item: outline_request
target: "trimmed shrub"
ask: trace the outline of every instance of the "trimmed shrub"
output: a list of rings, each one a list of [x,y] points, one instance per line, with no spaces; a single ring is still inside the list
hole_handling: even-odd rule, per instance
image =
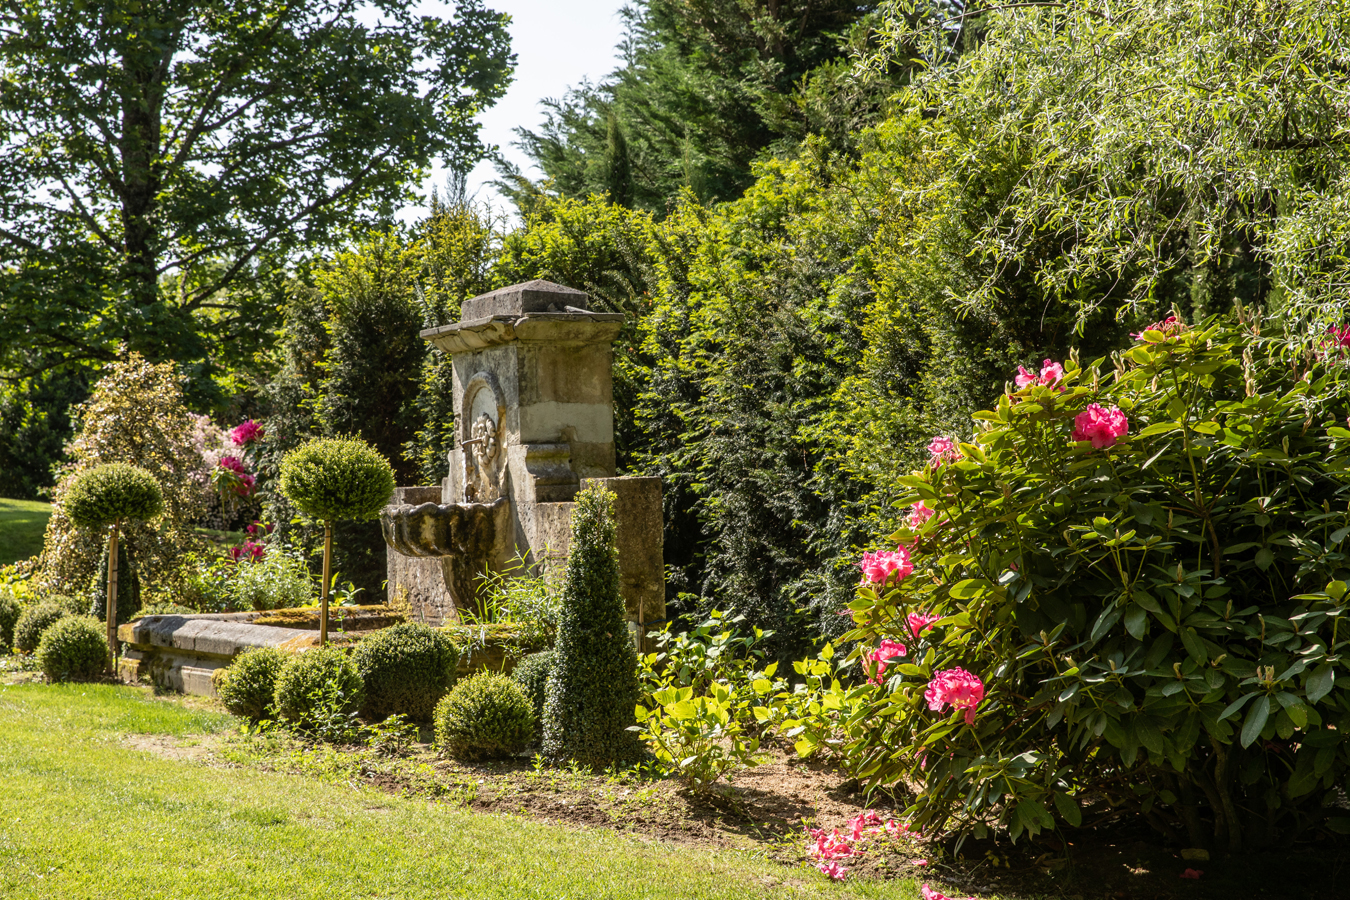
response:
[[[555,762],[571,760],[597,767],[638,759],[642,750],[639,735],[627,729],[635,725],[635,710],[639,696],[636,653],[630,641],[621,594],[613,509],[615,494],[596,482],[576,496],[554,668],[547,682],[543,726],[543,754]]]
[[[511,679],[498,673],[480,672],[459,683],[440,701],[435,710],[435,742],[441,750],[457,758],[471,761],[504,756],[524,748],[531,740],[535,732],[535,716],[529,699]]]
[[[381,720],[393,714],[402,714],[414,721],[425,722],[431,720],[437,704],[454,683],[459,652],[449,635],[420,623],[406,623],[381,630],[360,642],[353,652],[352,659],[364,683],[366,700],[361,712],[367,717]]]
[[[147,521],[162,513],[164,506],[162,492],[155,478],[148,471],[123,463],[114,462],[96,466],[79,473],[69,485],[61,502],[67,518],[79,528],[97,528],[109,526],[121,520]]]
[[[257,722],[268,717],[274,702],[278,680],[283,667],[290,658],[286,653],[274,647],[261,647],[248,650],[236,657],[227,668],[222,670],[215,686],[220,700],[231,714]]]
[[[287,454],[280,465],[280,491],[300,511],[322,522],[373,519],[391,498],[395,484],[392,470],[387,460],[366,442],[356,438],[327,438],[304,444]]]
[[[45,601],[57,605],[69,615],[89,615],[89,603],[80,597],[71,595],[58,594],[47,597]]]
[[[67,610],[57,603],[48,600],[29,607],[18,619],[14,629],[14,648],[25,653],[32,653],[37,649],[43,632],[56,622],[70,614]]]
[[[325,726],[333,716],[350,716],[360,709],[364,699],[363,684],[354,664],[347,654],[335,648],[324,647],[303,652],[288,659],[277,677],[274,699],[275,710],[281,717],[302,730],[312,731]]]
[[[8,653],[14,645],[15,627],[23,611],[18,601],[9,592],[0,592],[0,652]]]
[[[542,725],[547,681],[556,665],[557,651],[548,650],[524,656],[511,674],[512,679],[522,690],[531,701],[537,718]]]
[[[108,647],[103,625],[93,618],[85,616],[62,616],[43,631],[36,652],[37,661],[49,682],[96,680],[105,670],[108,658]]]

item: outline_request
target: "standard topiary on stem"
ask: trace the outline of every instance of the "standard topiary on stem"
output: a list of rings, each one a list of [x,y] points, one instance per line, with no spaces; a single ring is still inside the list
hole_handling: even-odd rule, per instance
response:
[[[636,653],[629,638],[621,592],[613,510],[615,495],[601,484],[594,484],[577,494],[556,647],[557,657],[546,688],[543,736],[543,756],[557,762],[571,760],[597,767],[635,760],[640,754],[640,739],[629,728],[635,725],[635,710],[639,694]]]
[[[330,590],[333,524],[338,521],[374,519],[392,496],[395,484],[392,469],[388,461],[370,445],[358,438],[330,438],[316,440],[297,448],[286,455],[280,467],[280,491],[299,511],[324,523],[325,535],[321,597],[320,642],[326,645],[328,628],[328,598]]]
[[[122,521],[147,521],[159,515],[164,509],[163,495],[158,483],[149,472],[123,463],[108,463],[91,468],[77,475],[62,499],[63,510],[67,518],[79,528],[109,528],[106,622],[109,672],[114,671],[117,643],[118,534]]]

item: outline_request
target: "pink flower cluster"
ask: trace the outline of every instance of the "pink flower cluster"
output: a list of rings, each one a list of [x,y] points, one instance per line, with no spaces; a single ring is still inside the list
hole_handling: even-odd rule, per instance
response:
[[[1019,390],[1032,386],[1056,387],[1061,393],[1066,389],[1062,383],[1064,376],[1064,370],[1062,364],[1046,359],[1038,375],[1029,371],[1023,366],[1018,367],[1019,373],[1014,380],[1016,385]]]
[[[817,868],[832,880],[841,881],[846,878],[848,869],[840,866],[836,860],[853,858],[865,854],[867,841],[874,837],[883,836],[894,839],[913,833],[907,826],[893,819],[882,819],[874,810],[865,810],[849,820],[846,833],[841,833],[837,828],[829,832],[819,828],[809,829],[809,840],[815,844],[808,849],[810,856],[817,861]]]
[[[1350,350],[1350,324],[1339,327],[1333,326],[1328,328],[1322,344],[1323,350],[1338,350],[1343,353]]]
[[[909,613],[907,616],[907,624],[914,637],[919,638],[924,631],[931,629],[932,624],[938,620],[941,616],[921,613]]]
[[[270,523],[255,522],[246,527],[246,531],[250,536],[257,537],[265,537],[271,534],[274,529],[274,524]]]
[[[865,552],[859,564],[862,571],[862,583],[885,584],[893,579],[897,583],[910,575],[913,570],[909,550],[903,546],[894,551]]]
[[[940,712],[949,705],[954,709],[965,709],[965,723],[973,725],[976,714],[976,707],[984,699],[985,687],[980,678],[959,667],[953,669],[940,671],[935,674],[925,692],[924,697],[930,710]]]
[[[258,423],[250,419],[240,424],[230,431],[231,440],[238,447],[244,447],[262,439],[265,434],[263,427]]]
[[[1140,333],[1131,333],[1130,337],[1135,340],[1142,340],[1145,332],[1150,331],[1158,331],[1163,333],[1168,339],[1189,329],[1188,325],[1180,321],[1174,314],[1162,320],[1148,325]]]
[[[1071,439],[1075,441],[1091,441],[1094,448],[1100,449],[1112,446],[1116,441],[1128,432],[1128,419],[1118,407],[1107,409],[1093,402],[1082,412],[1075,417],[1074,426]]]
[[[907,519],[907,525],[912,529],[916,529],[920,528],[930,519],[935,515],[935,511],[927,507],[926,504],[921,501],[913,506]]]
[[[869,677],[869,681],[876,684],[881,684],[885,671],[890,660],[907,654],[907,649],[904,645],[892,640],[887,639],[881,641],[877,649],[865,655],[862,661],[864,672],[868,669],[870,663],[874,663],[876,667],[876,672]]]
[[[231,489],[234,493],[242,497],[250,496],[254,491],[256,484],[256,477],[247,471],[243,463],[234,456],[223,456],[218,463],[218,467],[233,473],[233,477],[229,478]]]
[[[929,464],[934,467],[938,467],[947,462],[953,462],[961,459],[962,454],[955,440],[946,436],[935,436],[928,446],[930,457]]]
[[[242,560],[255,561],[262,559],[265,555],[266,550],[264,545],[250,540],[246,540],[242,545],[229,548],[229,553],[232,562],[238,563]]]

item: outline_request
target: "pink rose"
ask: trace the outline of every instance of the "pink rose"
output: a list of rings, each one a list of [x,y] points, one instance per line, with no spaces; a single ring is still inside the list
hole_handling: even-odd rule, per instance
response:
[[[930,710],[940,712],[947,706],[965,710],[965,722],[973,725],[978,704],[984,699],[985,686],[978,677],[959,667],[953,669],[940,671],[932,678],[924,696]]]
[[[1106,410],[1098,404],[1093,403],[1075,417],[1074,428],[1070,438],[1075,441],[1091,441],[1094,448],[1100,449],[1112,446],[1116,441],[1128,432],[1128,420],[1122,411],[1114,406]]]
[[[863,574],[862,583],[885,584],[893,579],[897,583],[912,573],[913,567],[908,549],[902,546],[893,551],[865,552],[859,564]]]
[[[1061,383],[1064,376],[1063,364],[1046,359],[1038,375],[1029,371],[1025,367],[1019,366],[1019,373],[1014,380],[1016,385],[1019,390],[1035,385],[1051,387],[1057,387],[1060,392],[1066,390]]]
[[[262,439],[265,433],[261,425],[253,420],[249,419],[232,429],[230,435],[234,444],[240,448]]]

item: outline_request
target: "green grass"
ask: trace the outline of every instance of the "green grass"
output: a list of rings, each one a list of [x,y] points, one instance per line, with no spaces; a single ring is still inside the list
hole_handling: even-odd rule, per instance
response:
[[[139,735],[187,736],[229,728],[234,720],[121,686],[20,684],[0,688],[0,894],[11,900],[124,897],[208,900],[215,898],[473,898],[479,900],[538,898],[695,898],[824,897],[915,898],[912,882],[828,884],[818,873],[782,867],[745,853],[678,849],[607,831],[555,827],[518,818],[477,814],[444,803],[392,796],[370,789],[244,768],[227,769],[172,759],[135,747]]]
[[[32,556],[40,552],[47,523],[51,513],[51,505],[46,502],[0,499],[0,565],[6,565]]]

